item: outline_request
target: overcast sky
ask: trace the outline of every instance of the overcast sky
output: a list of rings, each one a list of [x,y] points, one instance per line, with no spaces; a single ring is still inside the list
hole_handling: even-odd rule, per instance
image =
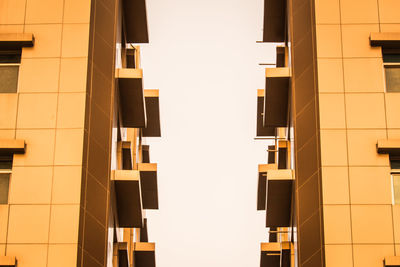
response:
[[[149,138],[151,161],[158,163],[158,179],[160,210],[148,212],[149,240],[156,243],[157,267],[259,267],[260,241],[266,241],[265,212],[256,212],[257,165],[266,161],[266,141],[254,141],[256,122],[256,101],[257,89],[265,86],[264,69],[257,64],[275,61],[274,48],[265,44],[255,44],[262,36],[263,0],[147,0],[150,44],[142,48],[142,64],[146,89],[160,89],[162,138]]]

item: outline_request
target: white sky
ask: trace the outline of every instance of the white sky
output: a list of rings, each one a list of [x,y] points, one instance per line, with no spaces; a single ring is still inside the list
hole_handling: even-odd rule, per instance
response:
[[[162,139],[152,138],[147,143],[151,145],[150,154],[151,161],[158,163],[158,173],[160,210],[148,212],[149,240],[156,243],[156,259],[158,267],[254,267],[259,266],[260,242],[266,240],[265,212],[256,212],[257,181],[257,164],[266,161],[266,141],[254,141],[256,122],[256,88],[265,88],[264,69],[257,64],[275,61],[275,52],[272,46],[256,43],[262,36],[263,0],[147,0],[150,44],[142,48],[142,64],[146,89],[160,89]]]

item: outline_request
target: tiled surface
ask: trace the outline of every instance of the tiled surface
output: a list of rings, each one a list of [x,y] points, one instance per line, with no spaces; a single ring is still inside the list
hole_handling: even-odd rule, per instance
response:
[[[322,165],[322,180],[324,211],[325,245],[325,258],[327,267],[343,266],[356,267],[381,267],[384,256],[395,255],[395,243],[399,242],[399,214],[397,206],[392,206],[392,188],[388,155],[377,154],[376,145],[378,139],[393,138],[400,138],[400,123],[399,118],[400,94],[392,93],[385,93],[385,83],[381,47],[370,47],[369,38],[370,32],[400,32],[399,1],[391,0],[315,0],[316,10],[319,109]],[[343,222],[335,222],[331,215],[335,209],[346,212],[349,216],[351,238],[348,245],[341,243],[344,239],[342,235],[349,226],[343,226]],[[333,245],[329,243],[339,242]]]
[[[49,226],[50,205],[12,205],[11,204],[9,214],[8,239],[8,243],[16,244],[20,243],[23,244],[36,243],[34,244],[43,243],[43,244],[48,243]]]
[[[53,167],[14,167],[13,170],[10,187],[9,204],[50,204],[51,200],[52,179],[53,175]]]
[[[325,252],[326,266],[333,267],[353,267],[353,253],[352,246],[350,245],[345,245],[341,244],[343,245],[325,245]]]
[[[323,204],[350,204],[349,193],[349,189],[348,168],[346,167],[322,167],[322,177],[323,199]]]
[[[48,246],[43,244],[8,244],[7,247],[7,256],[15,256],[18,260],[18,266],[29,266],[42,267],[46,267],[46,262]]]
[[[353,245],[354,261],[354,267],[383,267],[383,261],[384,257],[390,255],[394,255],[394,245],[382,245],[373,244],[369,245]]]
[[[47,267],[74,267],[76,266],[77,254],[77,245],[75,244],[50,244],[48,248],[48,256]]]
[[[35,45],[31,48],[23,48],[19,77],[17,94],[1,94],[0,99],[0,138],[15,138],[24,139],[26,144],[26,154],[14,156],[12,176],[10,186],[10,206],[0,206],[0,253],[18,257],[18,267],[26,267],[77,266],[79,207],[81,196],[83,146],[83,131],[84,127],[89,28],[91,0],[0,0],[0,33],[15,33],[19,32],[34,33]]]
[[[350,205],[324,205],[324,228],[325,244],[350,244],[352,239],[351,238],[351,228],[350,209]]]

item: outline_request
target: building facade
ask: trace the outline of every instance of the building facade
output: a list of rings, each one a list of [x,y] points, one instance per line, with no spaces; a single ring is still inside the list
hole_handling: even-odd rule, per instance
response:
[[[269,229],[269,242],[261,244],[261,266],[290,266],[367,267],[400,266],[400,204],[399,200],[400,100],[400,2],[393,0],[373,0],[361,1],[351,0],[331,1],[295,0],[281,1],[265,0],[263,42],[278,43],[276,68],[266,69],[266,88],[258,91],[257,136],[275,139],[273,146],[268,147],[268,162],[259,166],[258,210],[266,210],[266,225]]]
[[[157,164],[150,162],[149,145],[151,137],[160,137],[159,90],[143,90],[143,71],[140,66],[140,44],[149,42],[147,24],[146,4],[144,0],[0,0],[0,266],[36,267],[99,266],[155,266],[155,244],[148,241],[145,209],[158,209]]]

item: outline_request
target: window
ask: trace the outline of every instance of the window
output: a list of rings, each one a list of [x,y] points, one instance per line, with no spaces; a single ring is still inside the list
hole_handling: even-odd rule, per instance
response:
[[[400,157],[392,157],[390,158],[391,168],[392,179],[393,193],[393,204],[398,205],[400,205]]]
[[[15,93],[17,90],[18,77],[21,58],[21,50],[13,50],[9,51],[0,51],[0,93]]]
[[[12,166],[12,156],[9,156],[5,157],[0,157],[0,204],[8,204],[9,183],[11,174]]]

